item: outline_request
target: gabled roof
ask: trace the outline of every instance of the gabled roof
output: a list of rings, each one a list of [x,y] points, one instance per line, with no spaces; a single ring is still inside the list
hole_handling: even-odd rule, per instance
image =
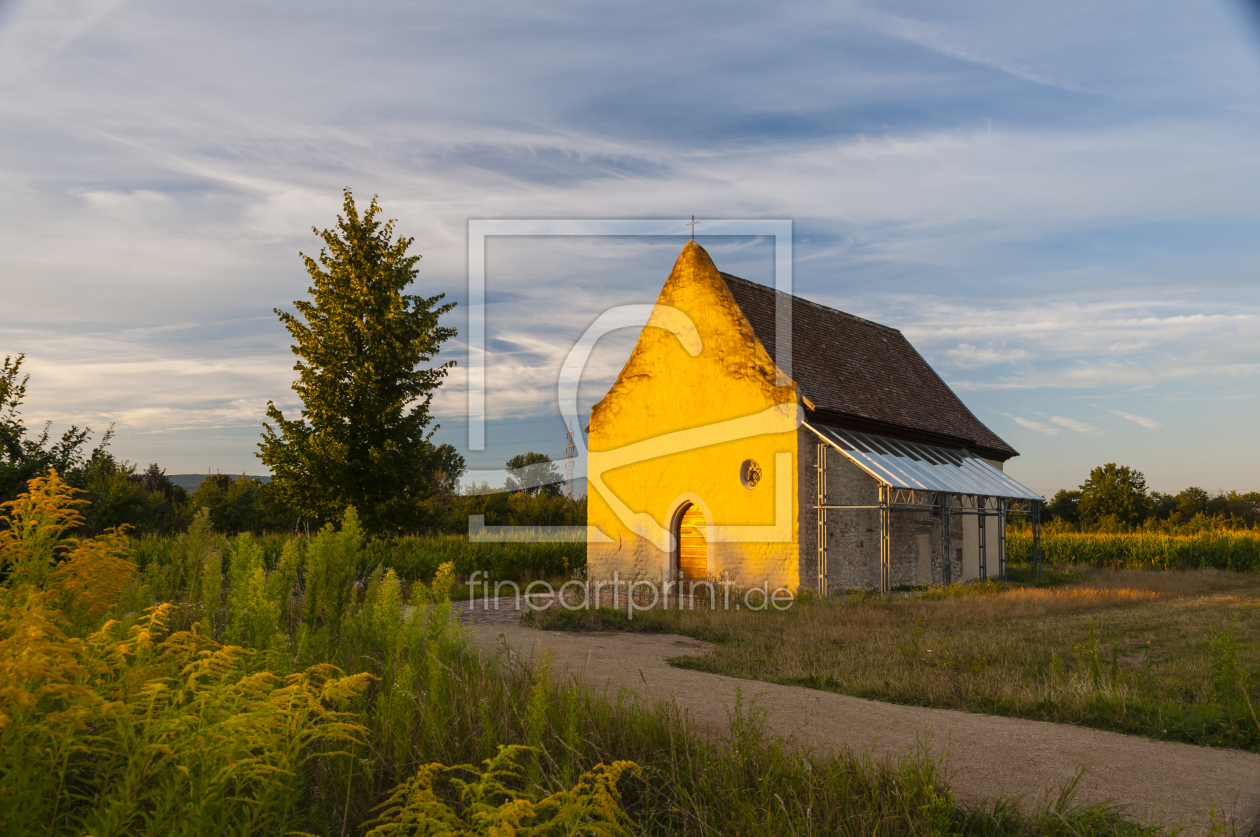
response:
[[[903,336],[900,331],[790,295],[782,295],[792,304],[792,378],[797,382],[800,393],[811,401],[819,418],[832,424],[932,443],[966,447],[985,457],[1004,461],[1018,453],[978,420]],[[765,350],[775,358],[775,289],[724,273],[720,274]]]

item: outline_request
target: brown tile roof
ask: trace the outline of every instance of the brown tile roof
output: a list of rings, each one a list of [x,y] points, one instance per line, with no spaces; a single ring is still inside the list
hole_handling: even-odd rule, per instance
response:
[[[868,429],[928,441],[960,443],[989,458],[1004,460],[1018,453],[979,421],[898,330],[790,295],[792,303],[792,377],[798,384],[800,392],[811,401],[822,418],[858,429]],[[724,273],[721,275],[755,333],[771,356],[775,357],[775,289]]]

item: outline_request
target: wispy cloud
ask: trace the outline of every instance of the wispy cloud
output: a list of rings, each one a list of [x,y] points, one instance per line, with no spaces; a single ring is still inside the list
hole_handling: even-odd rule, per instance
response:
[[[1050,436],[1056,436],[1061,432],[1058,428],[1052,427],[1041,422],[1014,415],[1009,413],[1003,413],[1004,416],[1014,421],[1018,424],[1026,428],[1040,432]]]
[[[978,37],[975,28],[931,23],[925,20],[863,9],[860,19],[879,32],[917,45],[943,56],[994,70],[1031,83],[1082,93],[1083,88],[1061,77],[1057,78],[1046,72],[1037,70],[1007,54],[998,43],[985,43],[983,35]]]
[[[1117,410],[1107,410],[1112,415],[1118,416],[1128,421],[1136,423],[1145,428],[1153,430],[1163,427],[1162,423],[1152,418]]]
[[[979,347],[967,343],[963,343],[952,349],[947,349],[945,353],[957,367],[968,368],[1025,360],[1029,356],[1027,350],[1014,348],[989,346]]]
[[[1241,297],[1217,302],[1218,310],[1186,311],[1203,303],[1177,297],[1158,301],[1054,302],[1027,308],[968,306],[946,299],[931,307],[931,315],[902,326],[912,339],[961,369],[980,369],[1007,359],[1020,361],[1017,366],[979,377],[953,377],[950,382],[957,390],[975,392],[1000,390],[1094,388],[1146,388],[1172,382],[1223,383],[1260,377],[1260,363],[1248,359],[1260,355],[1260,301]],[[1003,349],[979,350],[974,342],[956,342],[961,338],[974,340],[985,334]]]
[[[1063,416],[1056,415],[1051,417],[1051,422],[1083,434],[1092,435],[1103,435],[1105,431],[1089,423]]]

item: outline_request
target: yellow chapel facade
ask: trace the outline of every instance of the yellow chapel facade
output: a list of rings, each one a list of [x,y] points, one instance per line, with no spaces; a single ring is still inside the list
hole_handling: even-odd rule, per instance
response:
[[[1041,498],[1003,473],[1002,463],[1017,453],[977,420],[898,331],[723,273],[693,240],[681,252],[630,357],[608,394],[592,408],[588,432],[588,578],[724,582],[738,589],[888,589],[1005,574],[1004,534],[1007,517],[1024,514],[1036,521]],[[791,319],[791,374],[776,365],[775,331],[786,310]]]

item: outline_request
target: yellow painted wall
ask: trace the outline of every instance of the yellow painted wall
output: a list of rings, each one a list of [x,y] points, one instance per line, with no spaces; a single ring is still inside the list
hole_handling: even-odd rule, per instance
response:
[[[752,332],[706,251],[692,241],[685,246],[658,298],[654,314],[609,394],[592,409],[589,440],[588,523],[608,537],[592,537],[588,547],[588,576],[593,579],[636,577],[658,579],[668,568],[672,543],[668,532],[673,516],[684,501],[692,501],[706,513],[710,576],[729,579],[736,587],[769,586],[795,588],[800,584],[796,488],[798,403],[795,385],[776,386],[775,364]],[[762,468],[762,481],[750,491],[740,480],[740,467],[749,458]]]

